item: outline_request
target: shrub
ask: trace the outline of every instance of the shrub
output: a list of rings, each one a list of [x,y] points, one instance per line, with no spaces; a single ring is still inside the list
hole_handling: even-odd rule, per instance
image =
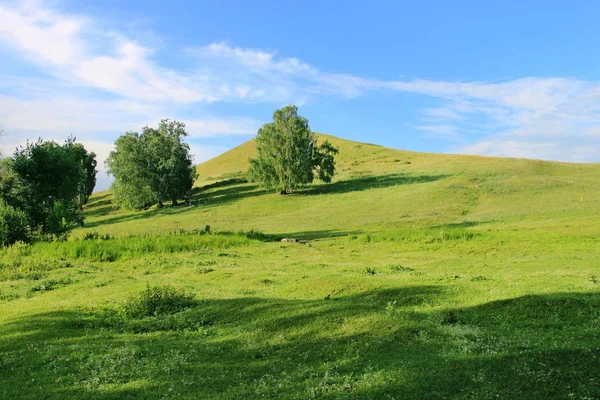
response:
[[[83,213],[77,209],[78,207],[74,202],[68,203],[57,201],[54,204],[50,213],[47,217],[45,229],[45,232],[59,236],[64,235],[77,225],[83,225]]]
[[[10,245],[18,241],[26,242],[28,238],[27,231],[27,227],[28,223],[26,214],[22,211],[4,203],[4,201],[0,200],[0,244],[4,246]]]
[[[97,232],[86,232],[82,235],[81,240],[109,240],[113,238],[108,234],[106,234],[102,235]]]
[[[404,266],[397,264],[395,265],[390,265],[389,267],[392,271],[403,272],[409,272],[414,271],[414,269],[409,267]]]
[[[195,294],[185,292],[169,286],[155,287],[151,287],[148,285],[145,291],[139,297],[130,299],[125,305],[123,309],[123,314],[128,317],[133,318],[139,318],[164,315],[173,314],[195,305]]]

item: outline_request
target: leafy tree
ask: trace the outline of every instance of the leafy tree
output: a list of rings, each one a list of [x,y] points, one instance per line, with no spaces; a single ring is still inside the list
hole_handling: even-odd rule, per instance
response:
[[[144,127],[141,134],[134,132],[128,132],[117,139],[115,143],[115,150],[111,152],[106,162],[108,173],[116,178],[112,186],[115,204],[128,209],[143,209],[155,204],[162,206],[164,201],[170,201],[173,205],[177,204],[178,199],[185,197],[191,190],[196,176],[189,147],[182,139],[188,135],[183,123],[166,119],[161,121],[157,129],[148,127]]]
[[[97,166],[96,153],[91,152],[86,154],[84,159],[82,161],[82,167],[84,170],[84,178],[80,184],[80,190],[79,190],[81,197],[80,201],[80,205],[88,203],[89,198],[92,194],[97,182]]]
[[[152,161],[147,155],[143,144],[140,135],[134,132],[128,132],[116,139],[115,146],[115,150],[111,152],[106,162],[107,172],[115,177],[112,187],[114,197],[113,201],[117,206],[128,209],[139,209],[146,208],[158,201],[152,190]]]
[[[5,203],[4,201],[0,199],[0,245],[4,246],[13,244],[18,241],[27,241],[27,217],[24,212]]]
[[[79,180],[77,200],[79,206],[81,207],[88,202],[89,198],[93,192],[96,183],[97,167],[96,155],[93,151],[89,153],[81,143],[76,143],[75,138],[69,138],[65,143],[64,148],[79,162],[82,173],[82,175]]]
[[[70,138],[62,146],[53,141],[44,141],[40,139],[35,142],[28,142],[26,146],[16,150],[12,163],[12,169],[18,178],[19,190],[22,206],[28,217],[30,226],[32,230],[40,228],[43,233],[63,233],[74,225],[83,223],[83,216],[81,206],[83,199],[87,199],[93,188],[83,183],[88,179],[87,164],[96,164],[93,153],[88,154],[83,146],[75,142],[75,138]],[[89,161],[90,155],[93,162]],[[93,174],[95,180],[95,168]]]
[[[335,164],[334,155],[338,153],[338,149],[326,141],[319,147],[315,135],[311,132],[307,119],[298,115],[297,106],[291,105],[275,111],[273,115],[273,122],[264,124],[259,130],[256,139],[258,151],[258,158],[250,160],[250,177],[266,188],[280,190],[282,194],[291,192],[295,189],[313,182],[315,175],[321,180],[327,183],[331,182],[335,172]]]
[[[196,172],[190,152],[189,146],[183,142],[183,138],[188,136],[183,123],[177,121],[161,120],[158,129],[146,127],[142,130],[150,157],[155,163],[155,170],[153,176],[153,189],[157,194],[159,206],[164,201],[171,201],[172,205],[177,205],[178,199],[185,197],[191,189],[196,178]]]
[[[12,158],[7,158],[0,160],[0,198],[7,204],[13,207],[18,208],[23,207],[24,201],[23,193],[24,194],[23,187],[18,175],[15,172],[13,168],[14,162]]]

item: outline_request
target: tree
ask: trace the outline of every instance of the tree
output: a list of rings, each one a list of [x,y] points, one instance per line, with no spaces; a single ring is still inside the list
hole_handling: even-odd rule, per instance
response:
[[[0,198],[0,245],[3,246],[10,245],[18,241],[25,241],[28,239],[27,234],[27,218],[24,212],[7,204]]]
[[[24,204],[24,199],[23,195],[24,193],[23,186],[18,175],[14,170],[14,160],[11,158],[6,158],[1,160],[0,161],[0,197],[6,204],[16,208],[22,208]]]
[[[40,139],[35,142],[27,142],[27,145],[16,150],[12,162],[12,170],[18,176],[19,193],[22,203],[22,208],[27,215],[32,232],[39,227],[43,233],[61,234],[68,230],[75,224],[83,224],[83,215],[81,210],[82,200],[87,198],[94,188],[86,183],[91,178],[87,175],[93,175],[95,182],[95,171],[88,173],[88,165],[95,165],[95,154],[87,152],[83,146],[77,143],[75,138],[69,138],[62,146],[53,141],[44,141]]]
[[[96,155],[93,151],[89,153],[81,143],[76,143],[76,139],[71,137],[66,141],[64,146],[67,152],[79,163],[82,174],[79,181],[78,189],[77,202],[80,208],[87,203],[92,193],[96,183],[97,167]]]
[[[312,183],[316,175],[321,180],[327,183],[331,182],[335,172],[335,164],[334,155],[338,153],[338,149],[326,141],[319,147],[315,135],[311,132],[307,119],[298,115],[297,106],[291,105],[275,111],[273,115],[273,122],[264,124],[258,131],[256,139],[258,151],[258,157],[250,160],[249,176],[267,189],[278,189],[282,194],[290,193],[295,189]]]
[[[154,162],[155,169],[154,173],[153,188],[157,194],[159,206],[164,201],[171,201],[172,205],[177,205],[178,199],[185,197],[191,189],[196,178],[196,173],[189,147],[182,139],[189,135],[185,130],[185,124],[177,121],[171,121],[167,119],[160,122],[158,129],[144,127],[143,134],[150,157]]]
[[[126,209],[143,209],[155,204],[162,206],[164,201],[171,201],[172,205],[177,205],[178,200],[188,195],[196,177],[196,173],[189,147],[182,139],[188,135],[183,123],[166,119],[161,121],[157,129],[144,127],[141,134],[134,132],[128,132],[118,138],[115,144],[115,150],[111,152],[106,162],[108,173],[115,177],[112,187],[116,204]]]

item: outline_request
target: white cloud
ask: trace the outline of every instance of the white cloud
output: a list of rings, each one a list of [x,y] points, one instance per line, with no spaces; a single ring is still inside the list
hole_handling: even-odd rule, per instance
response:
[[[488,139],[463,147],[458,151],[461,153],[490,156],[523,158],[547,160],[557,160],[571,162],[586,162],[597,160],[598,148],[591,143],[586,143],[578,142],[572,143],[545,141],[524,141],[514,140],[510,138],[497,137]]]
[[[160,49],[151,48],[119,32],[104,32],[93,18],[55,11],[40,3],[26,3],[15,8],[0,6],[0,42],[39,67],[40,71],[55,78],[47,94],[22,77],[0,79],[0,88],[22,89],[23,98],[0,96],[0,121],[9,132],[71,132],[83,139],[104,140],[105,132],[121,132],[157,122],[158,118],[169,115],[181,115],[179,111],[198,103],[225,102],[248,103],[265,102],[280,105],[286,103],[302,104],[323,96],[354,98],[369,92],[386,91],[415,94],[437,99],[439,106],[422,110],[421,120],[414,128],[427,137],[436,137],[449,142],[468,141],[459,151],[481,154],[597,161],[600,153],[599,133],[600,129],[600,82],[556,77],[528,77],[500,82],[458,82],[417,79],[411,80],[383,80],[340,73],[325,72],[296,58],[281,56],[273,51],[240,48],[223,43],[214,43],[180,52],[176,49],[166,49],[188,58],[185,70],[161,66]],[[192,137],[238,134],[253,134],[260,125],[258,121],[245,118],[227,119],[213,117],[186,121]],[[94,97],[101,90],[103,98]]]
[[[49,63],[56,66],[71,65],[83,56],[85,45],[79,37],[84,27],[89,21],[82,17],[78,16],[60,15],[35,3],[27,3],[18,8],[13,10],[0,6],[0,37],[17,49],[21,50],[28,58],[40,63]]]
[[[530,142],[510,140],[489,139],[491,140],[485,140],[463,147],[461,151],[468,154],[474,154],[492,156],[526,158],[544,159],[548,159],[559,150],[558,146],[553,143],[538,142],[534,143]]]
[[[186,128],[192,138],[214,137],[222,134],[233,135],[252,135],[256,133],[262,122],[249,118],[242,119],[238,118],[224,120],[214,119],[184,121],[186,125]]]
[[[415,128],[424,132],[425,132],[426,136],[433,138],[439,138],[452,141],[461,141],[465,138],[458,132],[458,128],[452,125],[442,124],[437,124],[433,125],[424,125],[418,126]]]
[[[94,26],[93,19],[53,11],[34,2],[15,9],[0,6],[0,41],[4,42],[37,64],[48,73],[52,74],[59,78],[107,91],[127,98],[148,101],[172,101],[178,103],[189,103],[201,101],[212,101],[212,97],[201,92],[200,88],[194,88],[191,82],[174,71],[159,67],[151,58],[151,50],[115,32],[103,32]]]
[[[276,71],[281,73],[294,75],[301,74],[313,75],[318,74],[318,70],[313,67],[294,58],[283,58],[277,59],[276,53],[272,53],[256,50],[229,46],[225,43],[213,43],[207,46],[194,49],[193,53],[202,58],[210,58],[224,60],[245,66],[258,72],[263,73],[267,71]]]
[[[124,132],[131,129],[138,129],[155,113],[159,112],[159,107],[153,106],[142,106],[137,103],[127,100],[104,101],[98,100],[86,100],[71,96],[42,97],[38,99],[26,100],[0,95],[0,119],[7,132],[25,134],[29,132],[29,137],[34,136],[53,134],[72,134],[79,136],[96,137],[105,133]]]

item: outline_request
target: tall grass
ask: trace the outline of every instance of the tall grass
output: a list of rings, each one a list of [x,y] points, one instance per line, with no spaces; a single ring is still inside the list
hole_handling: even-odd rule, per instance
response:
[[[449,241],[469,241],[481,237],[481,233],[463,228],[426,228],[424,229],[401,229],[367,234],[351,237],[351,240],[358,240],[366,243],[389,242],[418,242],[431,244],[436,243],[441,243]]]
[[[166,254],[207,250],[220,250],[234,247],[247,246],[256,241],[243,234],[211,234],[199,232],[179,232],[175,234],[152,235],[125,237],[118,238],[114,237],[85,240],[81,239],[57,243],[34,243],[31,250],[41,257],[64,259],[81,259],[94,262],[111,262],[130,259],[149,254]]]

